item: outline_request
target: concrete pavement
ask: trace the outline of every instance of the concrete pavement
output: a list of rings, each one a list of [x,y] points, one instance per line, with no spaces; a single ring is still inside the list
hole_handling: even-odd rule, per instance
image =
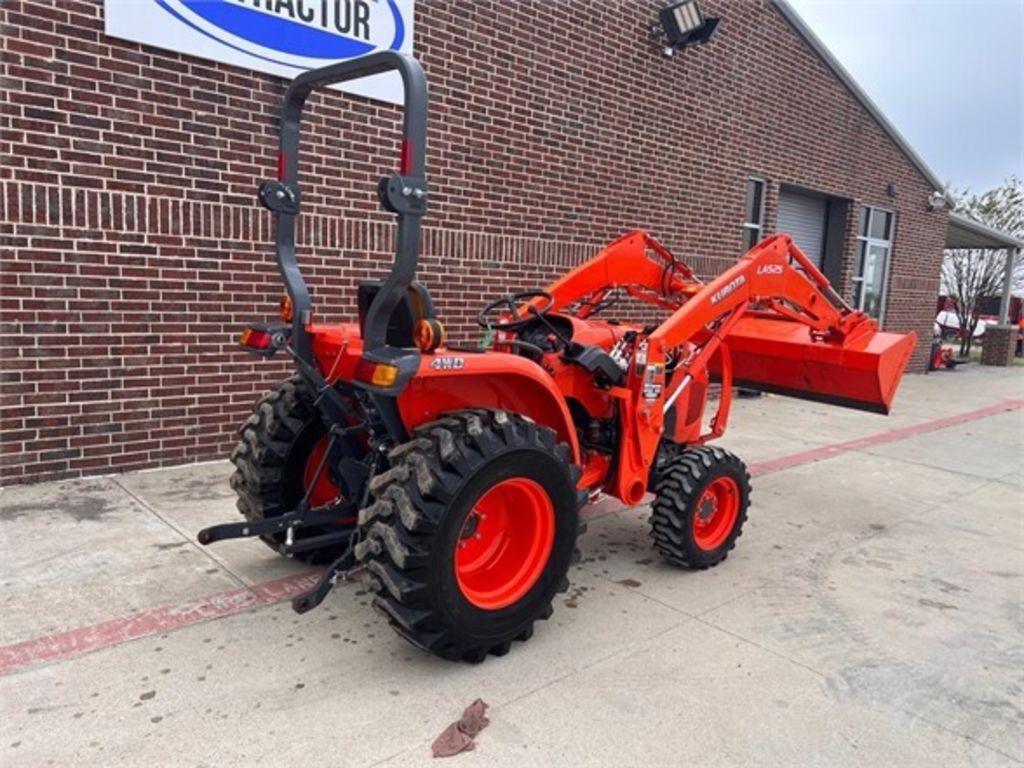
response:
[[[474,666],[445,663],[421,653],[393,635],[358,584],[341,584],[320,609],[299,618],[284,601],[308,570],[250,541],[200,548],[192,538],[199,527],[234,517],[226,463],[5,489],[0,497],[0,579],[4,620],[0,628],[0,765],[410,766],[432,764],[428,743],[475,698],[489,701],[492,724],[478,737],[476,751],[453,758],[453,764],[494,766],[773,765],[1011,765],[1024,762],[1024,624],[1022,620],[1024,480],[1024,371],[970,367],[906,379],[890,419],[776,397],[737,401],[725,444],[758,469],[749,524],[729,560],[709,572],[691,573],[665,566],[649,545],[644,510],[618,511],[606,503],[581,543],[583,558],[552,618],[507,656]]]

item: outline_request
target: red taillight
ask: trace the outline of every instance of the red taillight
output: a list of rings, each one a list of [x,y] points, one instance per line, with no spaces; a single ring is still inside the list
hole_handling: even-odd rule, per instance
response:
[[[272,343],[272,335],[267,331],[249,327],[243,330],[239,338],[239,342],[241,346],[254,349],[265,350],[270,348]]]
[[[283,151],[279,151],[277,158],[277,177],[279,181],[284,181],[286,173],[286,165],[285,156]]]
[[[408,175],[411,171],[414,147],[412,141],[407,139],[403,139],[401,147],[399,174]]]

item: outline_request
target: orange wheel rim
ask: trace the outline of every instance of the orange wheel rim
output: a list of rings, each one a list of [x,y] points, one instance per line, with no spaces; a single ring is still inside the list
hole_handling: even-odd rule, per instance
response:
[[[469,603],[484,610],[498,610],[516,603],[536,584],[548,562],[554,542],[555,524],[554,508],[549,496],[540,484],[530,479],[518,477],[502,481],[486,492],[468,513],[461,529],[455,553],[455,575],[462,594]]]
[[[740,504],[740,494],[739,487],[735,480],[729,477],[719,477],[709,484],[699,499],[692,517],[692,532],[695,543],[700,550],[710,551],[716,549],[726,541],[734,528],[738,516]]]
[[[325,505],[337,498],[340,494],[340,488],[330,478],[329,468],[325,462],[321,472],[317,475],[317,471],[326,452],[329,440],[325,434],[313,447],[305,463],[303,471],[303,492],[309,492],[309,503],[312,508]]]

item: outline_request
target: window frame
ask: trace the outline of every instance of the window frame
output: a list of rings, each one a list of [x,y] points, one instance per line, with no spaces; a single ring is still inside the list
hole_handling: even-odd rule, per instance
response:
[[[742,226],[744,254],[764,238],[765,226],[764,220],[768,185],[766,180],[761,177],[751,175],[746,177],[744,189],[744,220]],[[751,183],[760,184],[760,198],[757,213],[758,222],[747,221],[746,199]],[[757,234],[750,248],[746,248],[746,238],[748,230]]]
[[[882,273],[881,293],[879,299],[879,311],[877,320],[880,328],[884,325],[888,299],[888,286],[896,227],[897,213],[893,209],[861,203],[857,221],[857,235],[856,240],[858,244],[854,274],[851,280],[854,290],[854,300],[855,308],[862,312],[865,298],[863,270],[869,248],[873,246],[885,249],[885,260]],[[888,240],[870,237],[876,211],[890,216]],[[865,219],[861,219],[861,214],[866,214]]]

